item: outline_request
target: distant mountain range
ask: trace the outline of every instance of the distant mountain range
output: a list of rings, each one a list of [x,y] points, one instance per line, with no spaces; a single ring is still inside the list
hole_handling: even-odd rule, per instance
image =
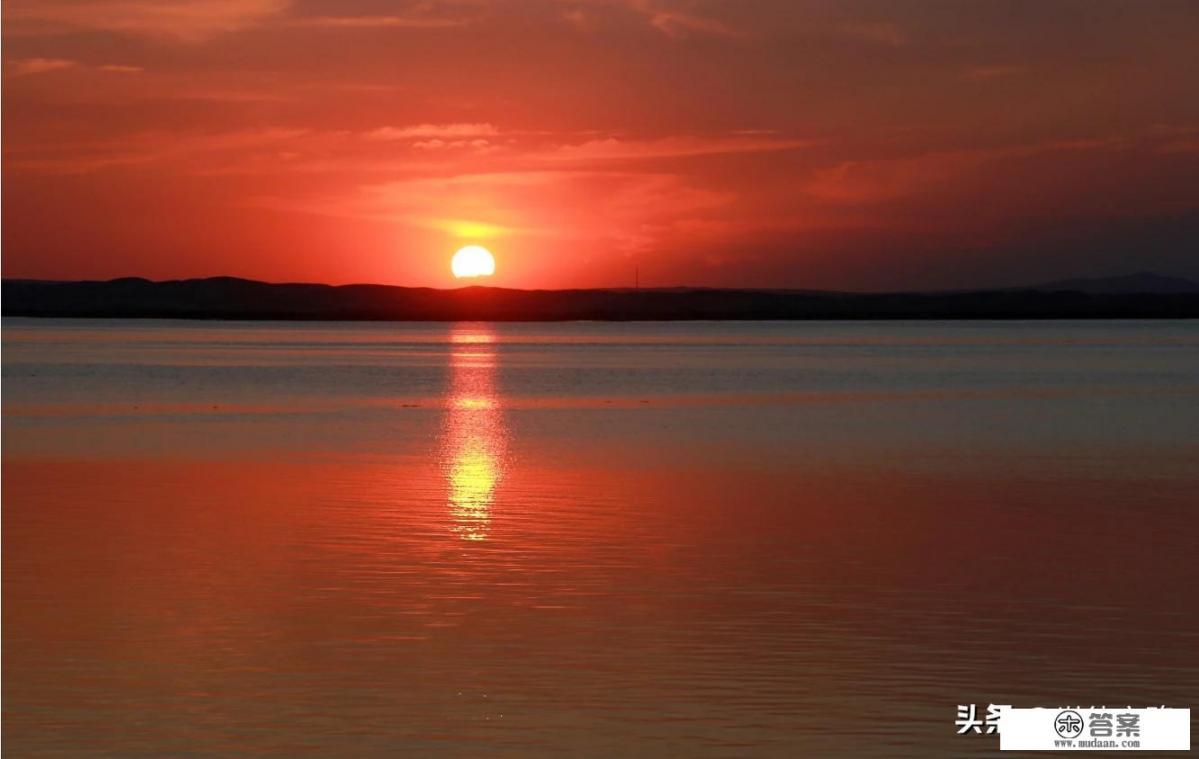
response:
[[[228,277],[153,282],[142,278],[69,282],[12,279],[2,282],[2,311],[5,316],[228,319],[333,320],[495,320],[546,321],[569,320],[824,319],[965,319],[1130,318],[1199,318],[1199,283],[1148,272],[1118,277],[1062,280],[1027,287],[953,292],[903,293],[855,293],[812,291],[699,288],[643,289],[521,290],[486,287],[468,287],[445,290],[374,285],[275,284]]]

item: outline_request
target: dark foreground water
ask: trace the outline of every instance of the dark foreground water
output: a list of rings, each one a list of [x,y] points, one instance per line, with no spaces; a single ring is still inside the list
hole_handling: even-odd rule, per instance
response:
[[[996,756],[997,736],[955,736],[957,704],[1199,706],[1199,323],[1177,323],[331,324],[267,324],[5,320],[3,338],[3,741],[11,755],[228,756]]]

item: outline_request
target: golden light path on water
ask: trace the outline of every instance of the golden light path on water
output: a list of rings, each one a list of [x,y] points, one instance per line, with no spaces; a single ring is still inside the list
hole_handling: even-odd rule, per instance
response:
[[[504,472],[507,434],[496,385],[496,333],[487,325],[455,325],[451,333],[450,384],[442,448],[442,464],[448,484],[448,500],[453,529],[464,540],[480,541],[486,539],[495,492]]]

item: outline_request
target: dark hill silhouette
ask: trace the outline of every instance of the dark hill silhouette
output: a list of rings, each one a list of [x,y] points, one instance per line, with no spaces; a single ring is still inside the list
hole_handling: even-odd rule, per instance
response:
[[[1145,274],[1109,280],[1070,280],[1025,288],[943,293],[855,293],[811,291],[698,288],[643,289],[531,290],[473,287],[446,290],[372,285],[273,284],[229,277],[154,282],[139,278],[69,282],[34,280],[4,280],[2,308],[4,316],[227,319],[340,320],[528,320],[853,319],[1199,318],[1199,286],[1186,281]]]

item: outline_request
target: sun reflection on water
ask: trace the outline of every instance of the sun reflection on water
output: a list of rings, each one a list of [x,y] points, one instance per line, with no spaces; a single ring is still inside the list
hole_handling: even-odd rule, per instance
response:
[[[489,325],[455,325],[450,335],[451,349],[450,360],[451,374],[442,451],[442,464],[448,482],[448,499],[453,529],[463,540],[480,541],[487,537],[495,491],[503,475],[506,444],[506,432],[495,381],[496,364],[495,333]]]

